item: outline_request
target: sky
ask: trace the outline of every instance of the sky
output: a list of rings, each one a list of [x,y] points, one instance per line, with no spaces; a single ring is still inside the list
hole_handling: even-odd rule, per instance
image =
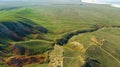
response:
[[[39,2],[37,3],[41,2],[42,4],[53,3],[73,3],[71,4],[76,3],[77,4],[78,3],[79,5],[80,1],[90,3],[103,4],[108,4],[113,7],[119,7],[120,9],[120,0],[0,0],[0,3],[2,3],[2,1],[6,1],[4,3],[7,1],[8,2],[18,1],[29,2],[33,2],[31,3],[35,2]]]
[[[18,1],[27,2],[36,2],[40,3],[38,2],[45,3],[80,3],[82,1],[80,0],[0,0],[0,1],[4,1],[7,2],[5,1],[10,2]]]
[[[110,6],[120,8],[120,0],[82,0],[82,2],[92,3],[103,4],[110,4]]]
[[[30,1],[28,2],[33,1],[38,2],[36,1],[41,2],[80,2],[82,0],[0,0],[1,1]]]
[[[103,3],[108,4],[120,4],[120,0],[82,0],[84,2],[93,3],[100,3],[103,4],[101,3],[105,4]],[[52,2],[70,2],[68,1],[73,2],[77,2],[82,1],[80,0],[0,0],[1,1],[39,1]]]
[[[102,3],[105,4],[103,3],[112,4],[120,4],[120,0],[82,0],[83,2],[96,3]]]

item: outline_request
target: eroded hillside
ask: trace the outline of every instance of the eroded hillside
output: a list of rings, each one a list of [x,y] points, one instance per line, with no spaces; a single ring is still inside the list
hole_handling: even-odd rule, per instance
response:
[[[119,39],[120,41],[120,18],[119,20],[120,14],[120,9],[114,8],[107,5],[102,5],[88,4],[82,3],[84,4],[57,4],[30,6],[24,7],[8,10],[4,10],[0,11],[0,67],[120,67],[120,57],[119,59],[120,54],[119,43],[120,45]]]

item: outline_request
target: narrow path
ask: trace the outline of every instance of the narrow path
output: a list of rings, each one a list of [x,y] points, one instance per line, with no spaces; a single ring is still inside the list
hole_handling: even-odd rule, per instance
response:
[[[102,50],[110,56],[119,63],[120,63],[120,61],[111,54],[105,50],[101,47],[97,45],[94,46],[96,46]]]
[[[119,63],[120,63],[120,61],[111,54],[101,47],[97,45],[91,45],[87,47],[86,51],[92,46],[96,46],[102,50],[107,54],[113,58],[113,59]]]

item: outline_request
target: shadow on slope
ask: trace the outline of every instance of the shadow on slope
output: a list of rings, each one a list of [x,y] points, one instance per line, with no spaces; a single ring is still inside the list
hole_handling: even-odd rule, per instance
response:
[[[22,41],[23,41],[25,36],[29,34],[34,34],[47,33],[47,29],[41,26],[39,26],[36,24],[33,25],[29,23],[31,21],[29,20],[25,21],[19,21],[15,22],[9,21],[1,22],[0,25],[0,43],[3,43],[3,45],[6,41],[5,40]]]

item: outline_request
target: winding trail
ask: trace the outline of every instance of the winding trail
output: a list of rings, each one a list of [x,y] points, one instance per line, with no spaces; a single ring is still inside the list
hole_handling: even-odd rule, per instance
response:
[[[107,54],[110,56],[119,63],[120,63],[120,61],[107,51],[101,47],[97,45],[96,46],[102,50]]]

